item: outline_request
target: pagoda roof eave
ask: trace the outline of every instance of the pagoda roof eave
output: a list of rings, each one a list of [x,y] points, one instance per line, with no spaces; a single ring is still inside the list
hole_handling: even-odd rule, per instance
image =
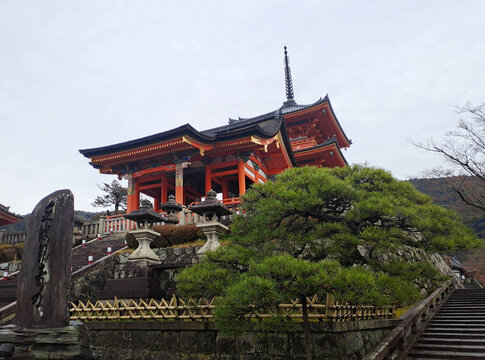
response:
[[[292,149],[290,140],[287,133],[286,126],[285,122],[283,120],[282,123],[283,131],[281,132],[281,136],[286,147],[289,158],[291,162],[294,167],[298,166],[295,157],[294,152]]]
[[[0,226],[5,225],[11,224],[23,219],[23,216],[14,213],[9,211],[9,207],[0,204]]]
[[[339,154],[338,154],[343,160],[346,166],[348,163],[345,157],[342,152],[337,140],[338,139],[332,138],[321,144],[308,148],[300,150],[296,150],[292,152],[297,156],[300,154],[302,154],[313,151],[325,148],[331,146],[336,150],[337,150]]]
[[[205,144],[215,143],[217,141],[226,141],[248,136],[257,136],[265,139],[275,136],[281,128],[283,123],[282,117],[263,119],[249,123],[245,122],[237,125],[220,127],[199,132],[189,124],[184,125],[167,131],[144,137],[124,142],[102,147],[78,150],[81,154],[88,158],[124,151],[161,142],[179,137],[186,136]]]
[[[335,113],[331,104],[330,100],[327,95],[326,97],[328,101],[329,108],[332,114],[333,118],[334,118],[339,129],[350,146],[351,143],[352,145],[352,140],[348,138],[339,121]]]
[[[81,154],[88,158],[101,155],[127,150],[138,147],[148,145],[181,136],[188,135],[192,137],[195,140],[203,142],[212,142],[215,138],[214,136],[206,135],[198,131],[189,124],[186,124],[173,129],[148,136],[128,141],[106,146],[95,148],[78,150]]]
[[[297,104],[296,101],[286,102],[278,109],[274,111],[266,113],[265,114],[250,118],[243,118],[239,117],[238,119],[229,119],[229,125],[222,126],[214,129],[225,129],[232,128],[235,126],[240,125],[267,120],[272,118],[296,114],[301,111],[308,110],[312,108],[320,105],[326,103],[328,104],[331,114],[336,124],[344,139],[347,144],[340,144],[344,147],[349,146],[352,142],[345,133],[336,116],[330,101],[328,94],[327,93],[324,97],[319,99],[312,104],[302,105]]]

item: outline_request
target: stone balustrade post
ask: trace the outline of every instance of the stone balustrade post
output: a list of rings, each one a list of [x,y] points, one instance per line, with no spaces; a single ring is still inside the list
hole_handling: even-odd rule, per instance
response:
[[[97,233],[102,234],[106,233],[105,232],[105,224],[106,216],[102,215],[101,215],[98,221],[99,227],[99,228]]]

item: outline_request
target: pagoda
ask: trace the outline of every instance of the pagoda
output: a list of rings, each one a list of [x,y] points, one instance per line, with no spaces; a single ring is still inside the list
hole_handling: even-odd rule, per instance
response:
[[[104,174],[112,174],[128,180],[128,213],[139,208],[140,194],[142,193],[154,199],[154,210],[160,212],[160,203],[167,203],[169,193],[175,194],[175,201],[180,204],[187,205],[200,201],[207,192],[213,190],[222,195],[223,203],[227,205],[238,204],[240,198],[253,183],[264,183],[288,168],[306,166],[328,167],[345,166],[346,161],[340,149],[350,147],[351,141],[346,136],[333,111],[328,95],[309,105],[300,105],[294,99],[293,85],[286,46],[284,49],[286,100],[278,109],[256,117],[232,119],[225,125],[202,131],[197,130],[189,124],[156,134],[112,145],[95,148],[80,150],[81,154],[90,159],[90,164]]]
[[[22,219],[23,219],[23,217],[14,213],[9,211],[10,207],[0,204],[0,226],[12,224]]]

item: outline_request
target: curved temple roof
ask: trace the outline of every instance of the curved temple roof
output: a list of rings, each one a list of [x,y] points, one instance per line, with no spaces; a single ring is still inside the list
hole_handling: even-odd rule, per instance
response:
[[[164,141],[183,136],[189,136],[195,140],[205,144],[208,144],[224,140],[229,140],[247,135],[259,136],[263,138],[269,138],[275,136],[282,126],[282,119],[274,117],[268,119],[264,119],[219,127],[199,132],[189,124],[183,125],[174,129],[162,132],[152,135],[124,142],[102,147],[78,150],[80,153],[89,158],[95,156],[103,155],[116,152],[123,151]]]
[[[201,131],[197,130],[188,123],[173,129],[144,137],[107,146],[79,150],[85,157],[90,158],[108,155],[117,158],[120,153],[131,150],[144,151],[143,147],[149,146],[184,137],[189,137],[203,146],[225,141],[251,136],[255,136],[265,140],[275,136],[280,132],[291,162],[296,165],[294,155],[302,151],[292,149],[288,135],[287,128],[295,125],[299,121],[307,116],[312,116],[321,128],[329,127],[331,133],[325,136],[334,136],[323,143],[315,146],[314,149],[330,145],[330,142],[334,142],[337,148],[350,146],[351,142],[343,130],[334,112],[327,95],[311,104],[305,105],[297,104],[294,98],[291,75],[287,54],[285,46],[285,75],[287,99],[282,106],[274,111],[250,118],[229,119],[229,124]]]
[[[288,154],[293,165],[297,165],[291,151],[291,147],[282,116],[265,118],[262,117],[210,129],[200,132],[188,124],[186,124],[177,128],[145,137],[107,146],[95,148],[78,150],[80,153],[89,158],[126,151],[144,146],[155,144],[184,136],[190,136],[191,138],[204,144],[211,144],[220,141],[226,141],[243,137],[253,136],[257,136],[263,139],[269,139],[277,135],[280,130],[285,147],[289,150]]]
[[[19,215],[9,211],[10,207],[0,204],[0,226],[5,225],[11,224],[23,219],[23,217]]]
[[[264,119],[268,119],[275,116],[281,116],[285,117],[286,115],[295,114],[300,111],[310,109],[317,106],[322,104],[327,103],[330,110],[333,118],[337,126],[343,137],[348,144],[350,144],[353,142],[348,138],[340,124],[331,105],[330,100],[328,94],[311,104],[304,105],[298,104],[293,100],[284,102],[282,106],[278,109],[272,112],[271,112],[251,118],[241,118],[235,119],[229,118],[229,124],[228,126],[242,122],[247,122],[258,121]],[[344,146],[344,144],[340,144],[340,146]]]

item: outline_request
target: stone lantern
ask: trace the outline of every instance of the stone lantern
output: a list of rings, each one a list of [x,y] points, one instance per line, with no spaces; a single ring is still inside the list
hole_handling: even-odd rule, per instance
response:
[[[202,254],[207,252],[216,250],[220,246],[219,239],[220,235],[225,231],[228,231],[228,227],[224,225],[220,222],[221,216],[233,214],[222,202],[220,202],[216,197],[217,193],[212,190],[208,192],[205,200],[195,205],[189,206],[189,210],[190,210],[202,216],[202,222],[197,224],[197,227],[202,229],[207,238],[207,241],[202,248],[197,251],[198,254]]]
[[[135,261],[141,265],[147,266],[153,264],[160,264],[159,258],[150,247],[150,244],[156,236],[161,235],[153,230],[153,223],[167,221],[164,217],[151,209],[145,209],[141,208],[133,211],[128,214],[124,215],[124,218],[137,222],[137,229],[130,231],[138,242],[138,248],[128,257],[129,261]]]
[[[167,217],[164,221],[167,223],[174,224],[178,224],[179,220],[178,213],[182,211],[182,205],[178,203],[175,202],[175,196],[173,195],[169,195],[168,200],[169,201],[161,204],[160,203],[160,208],[167,213]]]

